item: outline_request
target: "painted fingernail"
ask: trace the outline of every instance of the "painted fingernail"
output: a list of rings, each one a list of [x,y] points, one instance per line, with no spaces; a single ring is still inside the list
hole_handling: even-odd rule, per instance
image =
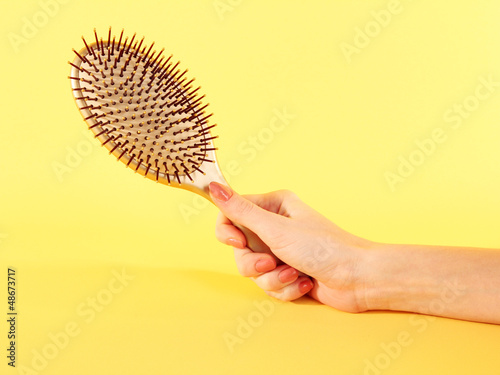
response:
[[[286,283],[294,281],[298,276],[298,273],[296,269],[292,268],[288,268],[286,269],[285,269],[279,273],[279,279],[282,283]]]
[[[274,263],[271,259],[267,258],[265,258],[257,261],[255,265],[255,268],[257,272],[266,272],[270,271],[275,268],[275,264]]]
[[[216,182],[211,182],[209,185],[209,189],[212,196],[212,197],[221,202],[227,202],[231,197],[233,193],[231,189],[228,187]]]
[[[310,291],[313,287],[312,281],[308,279],[299,283],[299,289],[300,293],[304,294]]]
[[[230,246],[232,246],[240,249],[244,249],[245,247],[243,243],[243,242],[238,239],[232,238],[230,238],[226,240],[226,244]]]

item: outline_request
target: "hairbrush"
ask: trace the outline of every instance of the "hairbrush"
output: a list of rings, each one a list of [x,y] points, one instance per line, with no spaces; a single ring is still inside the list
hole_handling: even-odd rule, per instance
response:
[[[144,38],[138,40],[135,33],[129,40],[122,30],[119,36],[112,35],[110,27],[107,38],[99,38],[94,28],[95,41],[89,43],[82,37],[85,46],[79,52],[73,50],[76,56],[71,64],[70,80],[74,98],[78,108],[89,128],[105,148],[121,162],[139,174],[162,184],[191,191],[211,201],[207,186],[213,181],[228,185],[217,163],[214,141],[217,137],[212,135],[211,130],[217,125],[208,123],[212,114],[207,114],[207,104],[203,104],[199,87],[194,87],[194,80],[187,77],[188,70],[182,70],[172,57],[163,55],[164,50],[153,50],[154,43],[148,46],[144,44]],[[254,233],[238,225],[247,238],[247,246],[258,252],[269,252],[268,248]]]

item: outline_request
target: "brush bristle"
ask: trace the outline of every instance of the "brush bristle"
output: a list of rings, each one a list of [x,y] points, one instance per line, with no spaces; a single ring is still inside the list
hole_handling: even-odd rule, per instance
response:
[[[142,166],[146,168],[145,175],[151,174],[157,181],[161,173],[170,182],[171,178],[181,184],[180,176],[186,176],[192,181],[192,174],[198,172],[203,173],[202,163],[215,162],[207,157],[207,152],[214,150],[210,131],[215,125],[207,125],[211,114],[206,114],[206,105],[201,104],[203,97],[197,97],[198,88],[192,88],[193,81],[186,78],[187,70],[182,71],[178,68],[179,64],[172,61],[172,56],[165,57],[162,50],[158,52],[153,51],[154,42],[149,47],[144,44],[144,37],[139,42],[134,34],[130,41],[123,40],[123,30],[118,38],[112,35],[110,28],[106,40],[100,39],[94,30],[95,42],[90,44],[83,38],[85,49],[75,53],[78,57],[75,63],[69,63],[78,70],[78,77],[68,77],[80,84],[73,86],[73,92],[78,106],[89,126],[106,147],[128,166],[134,165],[136,171]]]

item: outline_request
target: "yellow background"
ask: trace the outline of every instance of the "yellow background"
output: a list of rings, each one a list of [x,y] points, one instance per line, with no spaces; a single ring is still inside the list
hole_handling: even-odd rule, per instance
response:
[[[348,231],[378,241],[490,247],[500,248],[498,229],[500,206],[500,87],[493,87],[488,98],[479,100],[456,130],[443,117],[458,104],[471,103],[481,79],[500,80],[500,2],[445,2],[400,0],[397,13],[382,21],[393,1],[150,1],[60,1],[1,2],[0,79],[2,87],[0,145],[0,281],[0,312],[7,309],[6,283],[8,266],[17,269],[18,344],[17,365],[33,369],[32,361],[43,349],[54,355],[40,374],[365,374],[495,373],[500,367],[497,326],[385,312],[352,315],[333,310],[305,298],[291,304],[270,300],[249,281],[238,276],[230,250],[217,242],[213,234],[216,210],[185,191],[169,188],[135,175],[108,156],[95,140],[90,140],[70,92],[68,60],[73,60],[72,48],[82,49],[81,34],[91,40],[94,26],[104,36],[109,26],[142,36],[175,56],[203,88],[218,126],[218,157],[223,170],[231,162],[240,165],[229,177],[233,188],[242,193],[259,193],[287,187]],[[438,128],[447,138],[414,171],[391,189],[385,174],[397,172],[401,157],[406,159]],[[89,323],[80,309],[90,298],[109,295],[109,285],[123,271],[133,277]],[[284,110],[295,117],[252,155],[248,137],[265,137],[276,112]],[[63,332],[68,323],[76,325],[80,332],[55,354],[50,352],[51,336]],[[1,374],[23,373],[6,366],[7,323],[0,313]],[[391,357],[383,350],[403,333],[412,342]],[[250,319],[254,325],[232,348],[224,341]],[[374,35],[364,43],[355,37],[366,28]],[[266,317],[254,303],[273,307]],[[343,52],[346,44],[359,48],[351,56]],[[70,170],[58,175],[55,166],[66,165]],[[36,30],[26,31],[26,22],[37,22]],[[370,362],[380,367],[367,370]]]

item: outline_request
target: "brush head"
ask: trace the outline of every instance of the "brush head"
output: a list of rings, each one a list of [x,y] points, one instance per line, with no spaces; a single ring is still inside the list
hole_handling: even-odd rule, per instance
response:
[[[179,70],[179,62],[174,63],[171,56],[165,57],[162,50],[158,52],[153,50],[154,42],[150,46],[144,45],[144,37],[139,41],[134,34],[130,40],[121,33],[118,37],[112,36],[110,28],[106,39],[99,38],[94,30],[95,42],[89,43],[82,37],[85,47],[75,54],[70,77],[73,93],[77,105],[89,128],[108,150],[127,166],[144,176],[156,181],[194,191],[208,198],[207,187],[210,181],[225,182],[217,165],[213,141],[216,137],[209,132],[216,125],[210,125],[208,121],[211,115],[206,112],[207,105],[202,104],[203,96],[199,96],[199,88],[193,86],[194,79],[189,80],[186,76],[187,70]]]

